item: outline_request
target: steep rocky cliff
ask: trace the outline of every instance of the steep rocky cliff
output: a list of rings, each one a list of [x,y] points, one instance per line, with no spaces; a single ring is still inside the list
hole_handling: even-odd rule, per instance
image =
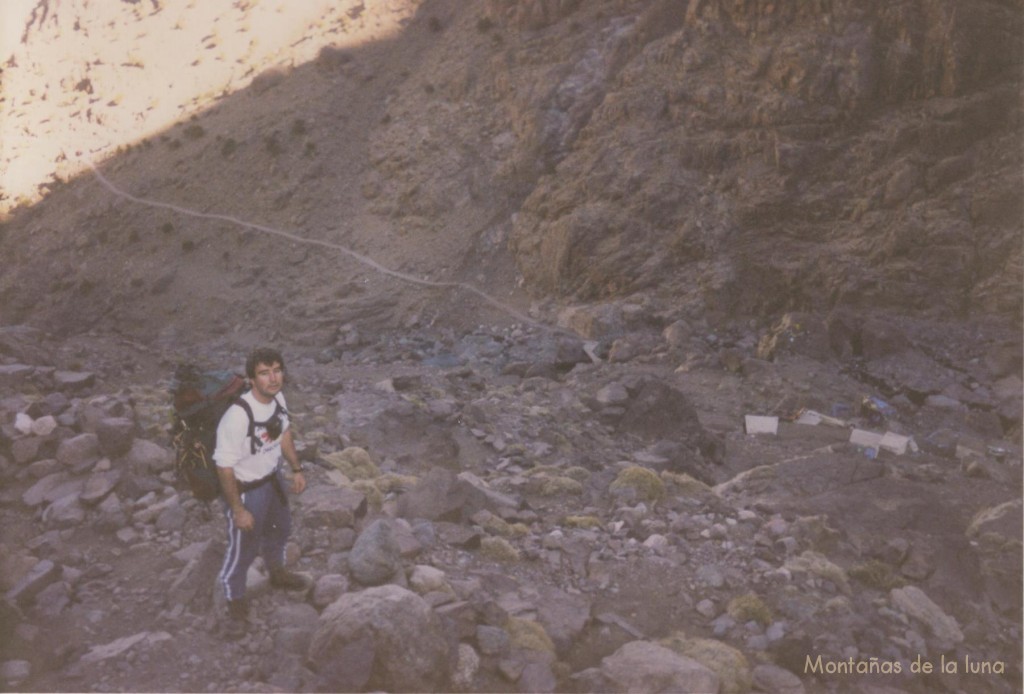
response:
[[[590,297],[652,287],[695,299],[696,308],[759,312],[795,307],[823,309],[844,305],[994,312],[1019,310],[1018,226],[1021,218],[1019,149],[1018,12],[990,3],[809,3],[800,11],[788,3],[691,3],[684,19],[665,2],[640,15],[627,45],[608,58],[611,74],[605,91],[567,155],[530,195],[512,235],[521,265],[540,286]]]
[[[202,93],[180,107],[192,118],[138,142],[124,142],[126,109],[108,97],[113,78],[131,100],[188,80],[203,61],[165,72],[125,67],[68,83],[69,61],[31,63],[42,86],[33,103],[79,100],[91,108],[56,116],[52,138],[87,115],[95,158],[120,149],[102,168],[125,191],[199,211],[223,214],[358,250],[389,268],[437,280],[465,280],[503,297],[518,286],[530,297],[570,302],[625,299],[647,306],[664,325],[679,317],[775,319],[783,310],[879,309],[945,318],[984,315],[1017,321],[1021,306],[1021,12],[1018,4],[991,0],[906,2],[452,2],[349,3],[293,28],[308,64],[259,47],[257,6],[199,16],[165,2],[150,14],[128,3],[101,17],[56,6],[45,23],[35,16],[5,74],[5,85],[17,84],[35,47],[106,27],[141,56],[164,39],[152,32],[177,11],[176,31],[195,31],[228,57],[250,32],[254,37],[235,60],[255,67],[227,78],[235,95]],[[15,209],[3,226],[9,261],[0,283],[8,320],[40,320],[55,328],[79,329],[102,318],[122,329],[152,330],[147,316],[176,324],[175,306],[193,305],[188,320],[217,325],[243,295],[244,276],[265,269],[265,235],[125,202],[98,188],[88,169],[71,176],[64,151],[51,166],[64,174],[44,183],[45,201]],[[295,247],[265,280],[297,316],[335,306],[338,315],[395,323],[414,315],[444,317],[450,296],[392,280],[369,292],[386,302],[352,298],[353,285],[335,286],[331,275],[362,276],[365,266]],[[47,133],[30,97],[6,93],[15,124]]]

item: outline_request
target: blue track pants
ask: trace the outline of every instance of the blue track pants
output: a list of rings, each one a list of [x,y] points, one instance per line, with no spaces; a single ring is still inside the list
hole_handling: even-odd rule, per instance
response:
[[[289,507],[283,496],[284,481],[279,478],[277,483],[271,482],[241,494],[241,500],[248,511],[253,515],[255,524],[253,530],[243,531],[235,526],[230,508],[225,503],[228,538],[228,543],[224,563],[219,577],[228,600],[239,600],[245,596],[247,571],[257,556],[262,556],[268,568],[284,566],[285,546],[291,532],[291,517]]]

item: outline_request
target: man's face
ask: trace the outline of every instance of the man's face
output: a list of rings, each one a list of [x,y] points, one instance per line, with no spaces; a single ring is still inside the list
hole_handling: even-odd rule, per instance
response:
[[[284,369],[278,361],[271,364],[257,363],[255,370],[255,375],[252,381],[254,394],[257,400],[264,403],[270,403],[276,394],[282,389],[284,380]]]

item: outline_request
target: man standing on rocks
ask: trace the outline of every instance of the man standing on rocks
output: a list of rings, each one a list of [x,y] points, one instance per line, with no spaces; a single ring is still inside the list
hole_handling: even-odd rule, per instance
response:
[[[262,555],[270,574],[270,584],[275,588],[302,589],[307,586],[303,577],[285,569],[285,547],[291,531],[291,517],[282,477],[282,457],[293,473],[292,491],[298,495],[307,487],[294,443],[282,389],[285,377],[284,359],[276,349],[258,348],[246,360],[246,373],[252,388],[240,397],[225,413],[218,426],[214,457],[226,507],[228,546],[220,577],[227,599],[229,636],[239,636],[244,633],[248,612],[248,604],[245,597],[247,571],[258,554]]]

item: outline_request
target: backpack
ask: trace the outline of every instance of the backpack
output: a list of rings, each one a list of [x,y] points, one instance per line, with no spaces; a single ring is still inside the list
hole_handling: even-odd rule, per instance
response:
[[[246,389],[245,378],[230,371],[203,371],[191,363],[177,367],[172,388],[174,412],[171,432],[175,456],[175,469],[179,481],[188,487],[197,499],[208,502],[219,497],[221,490],[213,455],[216,443],[216,430],[222,416]]]

